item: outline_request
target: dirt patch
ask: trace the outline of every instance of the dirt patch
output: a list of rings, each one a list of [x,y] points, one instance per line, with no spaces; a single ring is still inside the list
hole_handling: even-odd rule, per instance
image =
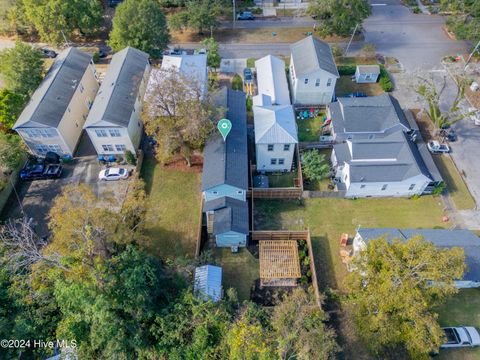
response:
[[[179,170],[187,172],[196,173],[201,173],[203,168],[203,156],[199,155],[193,155],[191,158],[191,166],[189,166],[184,158],[177,154],[174,159],[162,166],[166,169],[172,169]]]
[[[411,109],[411,111],[415,118],[421,134],[423,139],[427,142],[433,139],[434,127],[433,123],[430,118],[426,112],[419,109]]]

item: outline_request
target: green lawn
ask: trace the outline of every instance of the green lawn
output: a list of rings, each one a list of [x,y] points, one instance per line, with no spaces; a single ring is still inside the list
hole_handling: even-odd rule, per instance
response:
[[[456,296],[451,299],[444,305],[438,309],[439,313],[439,321],[441,326],[473,326],[480,330],[480,289],[462,289]],[[480,359],[480,348],[474,349],[462,349],[440,350],[439,360],[469,360]]]
[[[269,183],[269,187],[273,188],[294,187],[294,179],[297,178],[297,172],[290,172],[286,173],[280,173],[268,174]]]
[[[238,253],[232,253],[229,248],[215,248],[214,251],[215,260],[218,265],[222,267],[223,283],[224,290],[232,287],[236,289],[238,294],[239,300],[246,300],[250,299],[250,290],[254,283],[259,277],[259,260],[254,258],[252,254],[245,248],[241,248]]]
[[[309,142],[313,142],[318,141],[321,134],[321,127],[323,124],[324,120],[323,120],[326,114],[322,112],[317,116],[313,118],[307,119],[298,119],[297,121],[298,131],[298,135],[299,141]]]
[[[149,238],[148,248],[155,254],[164,259],[183,256],[194,257],[195,251],[197,232],[200,220],[200,204],[201,198],[199,174],[172,169],[163,168],[153,159],[145,159],[142,168],[142,176],[145,180],[148,197],[148,208],[146,216],[146,234]]]
[[[336,96],[340,97],[349,94],[356,92],[361,92],[369,96],[374,96],[383,94],[384,92],[379,83],[357,83],[351,80],[351,75],[343,75],[336,81],[335,92]]]
[[[450,157],[443,155],[434,155],[433,158],[446,184],[448,191],[454,202],[458,210],[474,209],[475,205],[475,202],[468,189],[465,183]]]

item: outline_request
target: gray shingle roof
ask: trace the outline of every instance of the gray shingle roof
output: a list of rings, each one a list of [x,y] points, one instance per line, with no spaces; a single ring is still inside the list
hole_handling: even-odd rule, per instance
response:
[[[378,96],[351,98],[338,98],[338,101],[329,105],[333,126],[336,133],[362,133],[383,132],[399,124],[403,125],[405,129],[409,129],[409,124],[397,100],[386,93]]]
[[[297,77],[309,74],[319,69],[325,70],[338,78],[339,74],[329,44],[313,37],[314,36],[309,36],[295,43],[290,46],[296,75]]]
[[[203,209],[204,212],[210,211],[214,211],[213,235],[215,235],[224,233],[229,231],[233,231],[247,235],[249,234],[249,224],[248,203],[240,200],[227,197],[222,197],[217,199],[206,202]]]
[[[237,187],[241,189],[247,190],[249,173],[248,168],[247,132],[246,117],[246,102],[245,93],[228,89],[226,92],[226,106],[228,110],[226,116],[232,123],[232,128],[225,142],[217,130],[214,133],[207,142],[204,149],[204,161],[202,179],[202,192],[219,185],[225,184]]]
[[[379,65],[357,65],[357,67],[358,71],[362,74],[378,74],[380,73],[380,69]]]
[[[117,126],[128,127],[129,123],[139,91],[145,70],[149,62],[149,55],[132,47],[128,47],[113,55],[105,77],[101,85],[87,119],[84,128],[95,126],[98,122],[105,121]]]
[[[29,102],[18,119],[13,128],[45,126],[56,128],[60,122],[80,82],[92,59],[90,55],[72,47],[61,52],[57,57],[39,86],[32,96]]]
[[[386,236],[387,241],[391,241],[394,239],[406,240],[415,236],[421,236],[427,241],[431,242],[437,246],[443,248],[460,247],[464,249],[467,267],[463,280],[480,281],[480,238],[470,231],[462,229],[447,230],[443,229],[407,229],[385,228],[360,228],[358,232],[366,244],[371,240]]]

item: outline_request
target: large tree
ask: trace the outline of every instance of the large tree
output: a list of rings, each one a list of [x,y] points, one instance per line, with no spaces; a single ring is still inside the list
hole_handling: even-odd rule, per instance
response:
[[[5,130],[10,130],[16,121],[22,110],[25,104],[25,96],[15,93],[7,89],[2,89],[0,92],[0,123]]]
[[[209,67],[214,69],[216,72],[216,69],[220,67],[221,62],[221,58],[219,52],[219,45],[217,41],[216,42],[214,38],[203,39],[202,44],[206,46],[207,54],[207,62]]]
[[[11,91],[27,97],[31,95],[36,89],[42,80],[44,68],[43,67],[43,61],[40,52],[29,45],[18,41],[13,48],[7,49],[0,52],[0,74],[7,88]]]
[[[326,159],[325,154],[321,154],[316,150],[309,150],[304,152],[301,156],[302,170],[304,175],[307,180],[314,181],[320,181],[323,179],[328,177],[330,173],[330,165]]]
[[[373,352],[385,355],[385,351],[394,350],[398,347],[404,347],[415,359],[427,359],[430,352],[438,350],[443,334],[437,322],[437,316],[433,309],[458,291],[453,280],[461,278],[465,267],[463,250],[459,248],[445,249],[439,248],[419,237],[415,237],[405,242],[398,239],[388,242],[383,238],[370,241],[365,250],[355,257],[353,265],[354,271],[349,275],[347,283],[350,290],[350,301],[355,313],[359,332]]]
[[[113,26],[108,43],[114,51],[118,51],[128,46],[134,47],[148,53],[153,57],[159,57],[169,42],[170,38],[163,10],[157,1],[145,0],[126,0],[118,6],[113,21]]]
[[[447,24],[450,29],[455,32],[457,38],[469,40],[475,42],[480,41],[480,2],[472,0],[441,0],[440,2],[442,10],[451,13],[447,19]]]
[[[349,36],[357,24],[361,25],[364,19],[366,19],[370,14],[370,7],[367,0],[314,0],[310,2],[307,12],[311,15],[315,17],[319,25],[317,28],[320,35],[325,36],[334,35]]]
[[[181,154],[190,166],[190,158],[195,151],[201,150],[213,128],[213,119],[218,116],[218,109],[214,109],[210,96],[205,92],[204,85],[197,78],[189,78],[176,70],[172,69],[152,72],[152,81],[158,85],[148,94],[144,115],[145,131],[156,140],[156,157],[160,162],[165,163],[172,159],[175,155]]]
[[[19,0],[24,11],[27,21],[31,23],[38,32],[43,41],[56,45],[64,42],[66,37],[70,38],[75,35],[88,36],[92,35],[98,32],[103,22],[103,8],[100,0],[71,0],[67,1],[61,0]]]
[[[222,9],[222,2],[217,0],[190,0],[185,3],[186,8],[184,11],[173,14],[169,18],[169,26],[174,30],[180,30],[188,28],[195,30],[199,33],[202,34],[205,30],[210,31],[218,26],[218,17],[221,13]]]
[[[25,153],[20,138],[16,135],[1,133],[0,131],[0,169],[7,172],[12,171],[18,166],[23,157]]]

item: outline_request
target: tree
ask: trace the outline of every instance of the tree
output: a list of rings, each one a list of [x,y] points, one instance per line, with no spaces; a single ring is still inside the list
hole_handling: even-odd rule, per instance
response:
[[[374,44],[368,43],[364,45],[361,50],[362,55],[367,58],[375,57],[376,52],[376,48]]]
[[[43,77],[43,61],[40,52],[31,46],[21,42],[17,42],[13,48],[4,50],[0,52],[0,74],[7,88],[11,91],[21,95],[29,97],[36,89],[40,83]]]
[[[13,171],[18,166],[24,155],[23,146],[19,137],[16,135],[0,133],[0,168],[7,172]]]
[[[361,25],[361,24],[371,13],[369,3],[365,0],[314,0],[310,2],[307,12],[311,15],[315,16],[319,25],[317,28],[321,36],[326,36],[334,35],[349,36],[357,24]]]
[[[65,42],[64,36],[71,37],[78,33],[83,36],[89,36],[98,32],[103,22],[103,8],[100,0],[72,0],[68,1],[58,0],[20,0],[25,13],[26,18],[39,33],[42,41],[56,45]]]
[[[324,311],[316,304],[312,294],[301,288],[296,288],[289,294],[285,296],[280,303],[276,305],[273,311],[271,323],[275,334],[277,346],[277,354],[280,359],[334,359],[339,348],[335,340],[335,332],[326,326],[325,322],[328,318]]]
[[[117,7],[115,15],[113,19],[113,26],[110,34],[108,43],[114,51],[119,51],[128,46],[131,46],[148,53],[153,57],[159,57],[168,44],[170,39],[165,17],[161,7],[157,1],[143,0],[126,0]]]
[[[321,154],[316,150],[310,150],[304,152],[301,156],[302,167],[303,173],[306,179],[312,181],[320,181],[325,178],[329,176],[330,172],[330,167],[328,163],[325,158],[325,154]]]
[[[2,89],[4,90],[0,90],[0,122],[5,130],[10,130],[16,121],[24,107],[25,103],[25,97],[11,91],[7,89]]]
[[[453,124],[469,115],[462,112],[459,104],[463,98],[466,84],[465,80],[461,78],[457,77],[457,92],[455,97],[449,110],[442,112],[440,108],[440,99],[446,87],[446,74],[438,86],[432,77],[429,79],[421,77],[418,78],[419,84],[415,86],[415,91],[419,94],[425,104],[425,109],[437,130]]]
[[[454,32],[457,38],[472,41],[474,44],[480,40],[480,4],[478,1],[464,0],[440,0],[441,10],[451,13],[447,19],[447,25],[450,30]]]
[[[221,58],[219,52],[219,46],[218,42],[216,42],[214,38],[203,39],[202,44],[206,46],[207,52],[207,62],[209,67],[214,69],[216,72],[216,69],[220,67],[221,62]]]
[[[235,74],[232,78],[231,81],[231,85],[233,90],[236,90],[243,91],[243,81],[240,75],[239,74]]]
[[[174,30],[182,30],[186,28],[194,29],[201,34],[206,30],[212,30],[218,26],[218,17],[221,13],[222,7],[222,2],[215,0],[190,0],[186,2],[186,10],[175,14],[169,17],[169,26]]]
[[[143,116],[146,132],[157,141],[155,152],[157,159],[163,163],[171,160],[175,155],[180,154],[190,167],[190,159],[194,151],[200,150],[213,129],[214,119],[220,116],[221,109],[215,109],[210,96],[206,93],[202,83],[195,78],[188,78],[176,69],[152,72],[150,79],[158,84],[147,96],[147,101]]]
[[[441,249],[419,237],[414,237],[405,242],[397,239],[390,243],[384,238],[370,241],[365,250],[355,257],[353,264],[355,270],[347,277],[347,285],[350,291],[350,301],[355,312],[359,334],[377,355],[400,346],[404,346],[413,359],[428,359],[429,352],[436,351],[444,338],[437,321],[437,317],[432,308],[442,303],[450,296],[458,291],[453,280],[461,278],[465,267],[463,250],[459,248]]]

